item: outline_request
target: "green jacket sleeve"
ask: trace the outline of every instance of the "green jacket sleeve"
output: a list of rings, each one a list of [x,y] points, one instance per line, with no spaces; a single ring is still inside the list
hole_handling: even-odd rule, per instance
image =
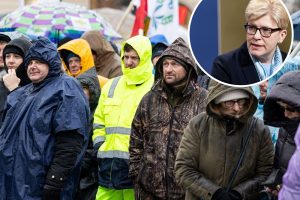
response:
[[[271,173],[273,164],[274,156],[274,149],[268,127],[264,126],[261,121],[256,127],[256,129],[255,134],[259,134],[260,138],[259,151],[257,161],[255,177],[253,177],[253,178],[243,182],[233,188],[235,190],[239,192],[244,197],[246,197],[246,194],[251,194],[257,191],[259,183],[263,182],[268,176]]]
[[[176,159],[175,163],[175,167],[176,179],[179,184],[194,195],[200,198],[201,197],[205,199],[211,199],[212,195],[221,187],[215,184],[208,179],[203,176],[199,170],[199,153],[200,149],[199,146],[201,138],[203,127],[201,130],[201,121],[206,121],[202,118],[206,118],[203,115],[201,116],[198,115],[190,121],[184,132]]]

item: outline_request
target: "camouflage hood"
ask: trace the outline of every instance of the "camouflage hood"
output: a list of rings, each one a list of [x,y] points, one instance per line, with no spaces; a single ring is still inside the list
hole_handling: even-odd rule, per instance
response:
[[[174,57],[177,59],[178,59],[184,63],[188,68],[192,68],[192,76],[195,80],[197,78],[197,74],[199,70],[197,69],[198,67],[193,58],[190,50],[188,46],[183,39],[179,37],[162,53],[156,65],[155,77],[159,77],[158,78],[162,77],[162,66],[164,58],[169,57]]]

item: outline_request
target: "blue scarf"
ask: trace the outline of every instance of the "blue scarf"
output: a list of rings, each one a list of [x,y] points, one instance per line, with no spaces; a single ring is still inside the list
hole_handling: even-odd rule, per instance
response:
[[[280,64],[282,64],[282,56],[279,48],[277,46],[273,57],[271,64],[263,64],[256,58],[251,55],[249,51],[249,54],[254,64],[259,77],[260,81],[265,79],[271,76],[275,72],[277,71]]]

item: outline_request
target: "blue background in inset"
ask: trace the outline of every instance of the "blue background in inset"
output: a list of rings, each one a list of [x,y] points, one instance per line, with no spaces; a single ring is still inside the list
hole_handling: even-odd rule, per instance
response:
[[[203,0],[198,6],[195,11],[191,20],[190,29],[190,41],[192,50],[195,57],[198,62],[201,66],[203,68],[209,73],[210,73],[213,61],[218,55],[218,43],[219,45],[218,36],[218,0]]]

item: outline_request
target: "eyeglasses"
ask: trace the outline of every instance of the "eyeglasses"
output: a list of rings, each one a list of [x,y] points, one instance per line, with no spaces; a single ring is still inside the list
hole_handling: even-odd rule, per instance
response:
[[[278,31],[282,30],[281,28],[277,28],[273,29],[272,28],[264,27],[259,28],[255,26],[246,24],[247,25],[244,25],[246,32],[250,35],[255,35],[258,29],[259,31],[262,36],[267,38],[271,36],[272,33]]]
[[[247,102],[247,99],[243,98],[243,99],[234,100],[226,101],[223,102],[225,106],[225,107],[230,108],[232,108],[235,104],[236,102],[240,108],[244,106]]]

